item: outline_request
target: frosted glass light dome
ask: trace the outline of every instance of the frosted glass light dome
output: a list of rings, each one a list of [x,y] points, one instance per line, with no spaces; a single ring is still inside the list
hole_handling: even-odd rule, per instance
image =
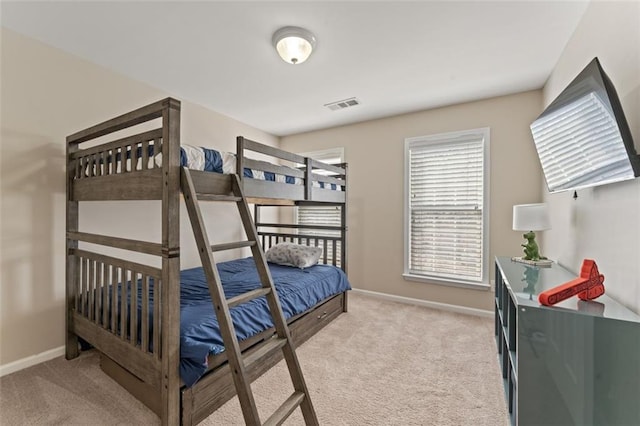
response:
[[[315,36],[308,30],[298,27],[288,26],[280,29],[275,32],[272,39],[273,44],[281,58],[286,62],[293,64],[300,64],[306,61],[311,54],[316,44]]]

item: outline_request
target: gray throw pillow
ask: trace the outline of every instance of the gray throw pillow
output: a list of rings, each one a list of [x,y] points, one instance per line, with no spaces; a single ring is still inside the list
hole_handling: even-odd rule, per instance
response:
[[[322,254],[323,250],[321,247],[314,247],[285,242],[283,243],[279,243],[267,250],[266,255],[266,261],[282,265],[297,267],[303,269],[317,264],[319,259]]]

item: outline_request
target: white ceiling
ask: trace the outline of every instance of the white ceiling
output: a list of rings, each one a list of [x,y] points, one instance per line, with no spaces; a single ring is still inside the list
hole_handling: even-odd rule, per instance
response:
[[[280,136],[408,112],[540,88],[545,82],[588,5],[586,1],[477,1],[297,2],[246,1],[226,2],[201,1],[147,2],[1,2],[2,25],[130,77],[161,89],[180,99],[192,101],[265,131]],[[316,35],[317,47],[308,61],[296,66],[285,63],[277,55],[271,44],[271,36],[278,28],[289,25],[305,27]],[[332,112],[324,104],[351,97],[359,98],[361,105]]]

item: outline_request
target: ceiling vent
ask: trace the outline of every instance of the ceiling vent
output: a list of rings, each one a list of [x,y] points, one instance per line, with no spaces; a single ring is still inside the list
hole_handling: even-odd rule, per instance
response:
[[[324,106],[328,108],[333,111],[347,108],[355,106],[360,104],[360,101],[354,97],[346,99],[326,104]]]

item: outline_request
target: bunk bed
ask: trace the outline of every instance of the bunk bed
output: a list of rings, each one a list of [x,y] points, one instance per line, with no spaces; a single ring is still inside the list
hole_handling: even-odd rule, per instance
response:
[[[81,340],[100,351],[102,369],[157,414],[164,424],[197,424],[236,394],[224,348],[209,351],[196,376],[185,379],[181,353],[185,352],[181,309],[199,297],[207,298],[199,270],[180,271],[180,237],[181,166],[185,166],[185,152],[180,143],[180,101],[167,98],[96,125],[67,137],[66,282],[66,358],[71,359],[79,355]],[[315,267],[337,277],[330,280],[345,281],[322,296],[313,291],[315,299],[297,294],[298,300],[306,299],[302,308],[288,312],[287,321],[293,342],[298,346],[347,309],[346,205],[347,165],[331,165],[238,137],[234,174],[216,173],[200,170],[189,170],[194,190],[205,198],[225,200],[232,192],[232,179],[236,176],[248,201],[253,204],[255,225],[264,250],[282,242],[323,247],[323,255]],[[79,227],[80,202],[159,199],[161,212],[161,242],[143,241],[81,231]],[[341,212],[341,226],[285,224],[260,222],[261,206],[335,205]],[[273,327],[246,333],[239,344],[244,352],[274,335]],[[278,352],[248,372],[253,381],[283,358]],[[227,269],[231,278],[243,267],[243,259],[217,264],[222,276]],[[289,280],[294,268],[269,264],[278,289],[278,267]],[[152,256],[160,266],[135,261],[123,252]],[[274,161],[268,162],[256,159],[265,155]],[[279,162],[290,162],[298,167],[283,166]],[[184,311],[183,317],[195,315]],[[100,251],[92,247],[107,247]]]

